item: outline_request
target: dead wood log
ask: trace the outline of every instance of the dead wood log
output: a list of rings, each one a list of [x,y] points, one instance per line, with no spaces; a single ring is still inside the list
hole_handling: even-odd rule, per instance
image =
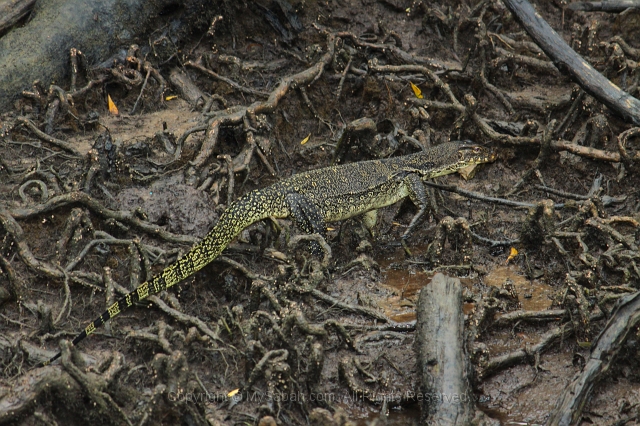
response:
[[[92,1],[82,0],[40,0],[35,5],[32,12],[32,19],[23,27],[13,29],[0,39],[0,111],[11,107],[12,103],[23,90],[31,87],[35,80],[39,80],[46,85],[53,81],[62,82],[70,74],[69,49],[73,47],[81,51],[90,65],[103,62],[118,49],[134,43],[147,41],[145,35],[162,23],[157,19],[165,9],[174,6],[214,13],[215,7],[205,6],[198,8],[194,5],[204,0],[96,0]],[[196,19],[183,19],[183,26],[195,25]]]
[[[2,0],[0,3],[0,34],[4,33],[14,25],[21,19],[23,18],[32,10],[35,0]]]
[[[170,73],[169,79],[176,90],[192,107],[196,107],[199,102],[204,105],[209,97],[206,94],[200,90],[186,73],[178,68],[173,68]]]
[[[470,366],[464,346],[463,328],[464,324],[462,309],[462,286],[459,280],[439,273],[433,277],[431,284],[422,289],[418,301],[415,348],[421,383],[420,392],[417,396],[421,404],[422,417],[421,424],[462,425],[485,423],[489,422],[480,412],[476,413],[474,402],[474,395],[468,380],[468,375]]]
[[[503,0],[506,6],[520,23],[529,35],[553,62],[561,73],[566,73],[588,93],[627,121],[640,125],[640,101],[619,88],[601,74],[589,64],[564,41],[534,9],[527,0]]]
[[[576,2],[568,5],[568,9],[579,11],[593,12],[600,11],[610,13],[618,13],[630,8],[640,8],[640,0],[607,0],[609,1],[587,2]]]
[[[580,423],[583,410],[589,398],[594,385],[606,374],[628,336],[640,322],[640,292],[636,292],[621,299],[614,309],[610,319],[594,343],[592,352],[584,368],[564,390],[546,425],[576,425]]]

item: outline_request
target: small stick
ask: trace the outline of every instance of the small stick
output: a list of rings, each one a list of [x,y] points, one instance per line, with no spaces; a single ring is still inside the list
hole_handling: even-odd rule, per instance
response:
[[[229,85],[235,89],[243,93],[251,95],[262,96],[264,97],[269,96],[269,93],[242,86],[234,81],[226,77],[222,76],[207,68],[206,68],[201,64],[197,62],[191,61],[187,61],[184,65],[189,66],[202,72],[215,79],[223,82]]]
[[[351,66],[352,62],[352,58],[350,57],[348,62],[344,69],[340,80],[339,83],[336,95],[336,99],[339,100],[347,74]]]
[[[29,128],[38,138],[44,141],[48,142],[65,150],[69,152],[78,157],[82,157],[82,154],[75,148],[66,142],[46,134],[37,128],[37,126],[30,120],[25,117],[18,117],[17,121]]]
[[[148,82],[148,80],[151,74],[151,69],[148,69],[148,70],[141,89],[140,90],[139,94],[133,107],[131,110],[130,115],[134,114],[137,108]]]

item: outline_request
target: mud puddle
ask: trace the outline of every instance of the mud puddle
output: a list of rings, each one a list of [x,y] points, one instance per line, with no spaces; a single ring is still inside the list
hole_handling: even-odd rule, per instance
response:
[[[393,296],[387,298],[377,303],[388,317],[397,322],[404,323],[416,320],[415,306],[419,292],[424,287],[429,284],[433,276],[439,272],[454,275],[462,268],[457,265],[449,266],[445,265],[430,269],[418,261],[407,260],[404,251],[400,246],[394,250],[381,255],[375,259],[380,266],[384,279],[380,284],[393,292]],[[427,250],[427,245],[411,247],[416,259]],[[460,278],[463,285],[471,287],[475,280],[470,278]]]

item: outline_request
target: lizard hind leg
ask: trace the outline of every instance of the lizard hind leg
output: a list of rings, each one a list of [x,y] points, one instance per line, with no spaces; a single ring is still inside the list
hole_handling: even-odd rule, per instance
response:
[[[290,216],[293,220],[296,226],[304,232],[310,234],[315,233],[319,234],[326,239],[326,226],[324,218],[320,211],[309,198],[301,194],[295,193],[291,193],[286,196],[286,201],[289,207],[290,212]],[[319,244],[312,240],[309,244],[310,253],[317,256],[322,256],[324,252]]]
[[[363,226],[369,233],[372,238],[377,238],[377,233],[375,228],[377,223],[378,210],[374,209],[367,212],[362,215],[361,221]]]

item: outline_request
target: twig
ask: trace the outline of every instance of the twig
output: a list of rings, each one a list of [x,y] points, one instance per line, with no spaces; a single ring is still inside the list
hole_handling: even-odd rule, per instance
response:
[[[521,321],[532,322],[553,321],[557,321],[563,318],[566,313],[566,309],[552,309],[554,310],[536,311],[515,311],[503,314],[497,317],[495,321],[492,324],[493,327],[504,327]]]
[[[4,33],[10,29],[24,17],[31,12],[37,0],[23,0],[19,1],[3,2],[0,17],[0,33]]]
[[[509,114],[515,114],[515,110],[509,101],[504,95],[502,91],[488,81],[485,74],[486,72],[486,62],[484,53],[484,49],[482,49],[482,65],[480,70],[479,77],[480,81],[486,89],[499,99]]]
[[[340,301],[319,291],[320,290],[313,289],[309,292],[312,296],[329,304],[333,307],[336,307],[348,312],[368,316],[387,323],[394,323],[384,315],[377,312],[369,308],[351,305]],[[298,289],[299,292],[304,293],[307,291],[303,289]]]
[[[240,263],[228,257],[224,256],[220,256],[214,261],[225,263],[230,266],[239,271],[252,281],[261,281],[268,282],[273,281],[273,279],[253,272]]]
[[[227,206],[230,206],[232,204],[234,197],[235,175],[234,173],[233,162],[231,156],[227,154],[223,155],[218,155],[218,159],[225,161],[227,169],[228,181],[227,188]]]
[[[339,100],[341,95],[344,83],[348,72],[351,66],[352,62],[352,58],[350,57],[348,62],[344,69],[338,85],[338,88],[336,94],[336,99]]]
[[[204,67],[200,62],[188,61],[184,65],[189,66],[202,72],[213,78],[223,82],[229,85],[240,92],[245,93],[250,95],[263,96],[269,96],[269,93],[245,87],[240,85],[234,81],[226,77],[220,75],[209,69]]]
[[[67,265],[64,269],[65,272],[69,272],[73,270],[88,253],[94,247],[101,244],[108,245],[123,245],[128,246],[134,242],[128,239],[118,239],[111,237],[112,238],[96,239],[90,241],[74,259],[70,262]]]
[[[101,412],[109,413],[111,416],[110,420],[116,423],[133,426],[131,422],[125,413],[105,390],[109,382],[105,377],[100,380],[96,380],[90,375],[84,372],[73,363],[71,351],[74,350],[71,342],[61,341],[62,363],[64,368],[80,385],[93,402]],[[118,362],[122,363],[122,355],[116,358],[111,362]]]
[[[425,184],[432,187],[450,192],[453,192],[464,196],[470,198],[491,203],[504,205],[513,207],[526,208],[534,207],[537,204],[492,197],[486,196],[480,193],[471,191],[464,190],[453,185],[443,185],[428,181],[426,181]],[[554,204],[554,208],[563,208],[565,204]]]
[[[130,115],[133,115],[135,112],[141,99],[148,82],[148,80],[151,74],[151,69],[148,69],[142,86],[140,90],[139,94],[133,107],[131,110]]]
[[[25,286],[21,279],[20,280],[14,269],[10,263],[5,257],[0,254],[0,270],[4,271],[8,280],[8,286],[11,296],[11,300],[21,300],[23,296],[25,290]]]
[[[554,131],[556,120],[551,120],[548,124],[543,134],[540,146],[540,150],[538,156],[531,167],[527,170],[519,180],[506,195],[511,195],[519,191],[520,189],[533,174],[538,170],[549,154],[551,141]]]
[[[46,184],[42,180],[33,179],[27,181],[20,186],[18,192],[20,197],[24,203],[28,203],[27,197],[25,193],[25,188],[34,183],[38,185],[40,189],[41,193],[41,201],[44,202],[49,198],[49,195]]]
[[[566,198],[582,201],[590,199],[590,197],[577,194],[574,194],[552,188],[542,185],[535,185],[534,187],[542,191],[546,192]]]
[[[578,145],[569,141],[563,140],[551,140],[550,147],[557,151],[567,151],[577,155],[603,161],[616,162],[620,162],[620,154],[616,152],[606,151],[585,146]],[[542,140],[540,137],[533,137],[513,136],[496,132],[487,122],[484,118],[480,117],[476,112],[471,116],[474,122],[486,136],[497,142],[500,142],[512,145],[517,145],[540,144]],[[640,159],[640,151],[633,156],[634,160]],[[422,100],[413,100],[414,103],[423,104]]]
[[[53,325],[57,325],[62,318],[63,315],[68,306],[68,316],[71,312],[72,304],[71,297],[71,293],[69,285],[69,275],[65,272],[63,281],[64,285],[65,295],[65,299],[63,305],[60,310],[59,314],[53,322]]]
[[[486,244],[488,244],[492,247],[504,246],[509,247],[519,243],[520,239],[508,240],[493,240],[482,236],[470,230],[471,236],[477,240]]]
[[[322,235],[316,233],[312,234],[299,234],[292,237],[289,241],[288,247],[293,248],[301,241],[312,241],[320,245],[324,253],[322,264],[325,267],[327,267],[332,255],[332,251],[330,247]]]
[[[212,341],[222,342],[217,331],[211,330],[206,323],[197,317],[185,314],[177,310],[170,307],[156,295],[148,297],[148,300],[152,302],[161,310],[176,320],[185,324],[194,326],[204,334],[212,339]]]
[[[612,13],[619,13],[624,11],[629,8],[640,8],[640,1],[636,0],[606,0],[608,1],[586,2],[578,2],[572,3],[567,6],[568,9],[576,11],[594,12],[598,11]]]
[[[38,138],[42,140],[50,143],[69,152],[78,157],[82,157],[82,154],[75,148],[66,142],[48,135],[37,128],[37,126],[30,120],[25,117],[18,117],[17,121],[29,128]]]
[[[445,93],[451,103],[457,108],[464,108],[462,104],[458,100],[453,93],[449,85],[440,79],[438,75],[424,66],[420,65],[402,65],[398,66],[370,64],[369,68],[371,72],[383,73],[386,72],[394,73],[405,72],[417,72],[421,73],[430,80],[441,90]]]
[[[416,56],[404,51],[399,47],[393,44],[378,44],[365,41],[361,38],[350,32],[337,32],[336,37],[351,39],[355,45],[381,51],[397,61],[407,64],[419,64],[429,66],[441,70],[450,70],[452,67],[441,61],[432,58]]]
[[[511,62],[521,65],[525,65],[553,75],[559,75],[558,69],[554,66],[552,62],[531,57],[512,53],[500,48],[495,48],[495,52],[502,56],[495,59],[491,62],[491,67],[494,69],[500,68],[504,63]]]
[[[257,380],[258,376],[266,367],[268,362],[274,363],[279,361],[281,362],[287,359],[290,353],[285,349],[279,349],[267,352],[255,366],[251,372],[247,381],[246,385],[245,390],[251,390],[253,383]]]
[[[640,128],[635,127],[627,130],[618,135],[617,142],[620,155],[622,161],[629,170],[633,170],[633,161],[635,157],[632,158],[628,153],[626,149],[627,142],[630,137],[637,137],[640,133]]]
[[[166,336],[166,331],[172,329],[163,321],[158,321],[156,324],[145,329],[132,331],[127,334],[126,338],[136,338],[151,341],[157,343],[161,347],[163,351],[170,355],[175,352],[172,348],[170,343]]]

